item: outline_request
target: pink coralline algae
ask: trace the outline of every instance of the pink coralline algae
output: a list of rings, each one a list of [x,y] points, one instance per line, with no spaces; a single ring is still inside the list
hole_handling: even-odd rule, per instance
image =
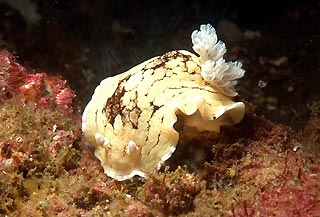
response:
[[[58,76],[50,76],[44,73],[39,73],[31,74],[27,73],[26,69],[15,61],[15,57],[7,51],[4,50],[0,52],[0,98],[6,99],[11,98],[15,95],[21,95],[26,101],[30,101],[34,102],[37,107],[42,109],[47,108],[50,106],[56,106],[64,108],[67,113],[71,113],[73,110],[73,100],[75,97],[75,93],[71,89],[67,88],[67,82]]]
[[[2,50],[1,52],[0,50],[0,97],[3,98],[10,98],[14,95],[13,94],[17,93],[17,88],[19,88],[22,84],[23,86],[23,77],[27,75],[25,68],[15,62],[15,59],[13,55],[7,51],[6,50]]]
[[[236,199],[232,206],[232,210],[233,216],[318,216],[320,213],[320,194],[319,190],[320,184],[320,162],[315,156],[300,149],[306,149],[295,139],[294,132],[285,127],[265,122],[266,127],[263,131],[260,126],[260,132],[255,135],[260,136],[259,142],[252,146],[246,147],[246,155],[239,163],[238,167],[242,174],[238,181],[244,184],[249,188],[251,185],[252,197],[242,195]]]

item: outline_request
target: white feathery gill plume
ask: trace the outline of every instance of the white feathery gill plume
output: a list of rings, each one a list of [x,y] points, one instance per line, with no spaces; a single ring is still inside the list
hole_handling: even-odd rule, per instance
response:
[[[241,68],[242,64],[236,61],[234,62],[226,62],[223,58],[223,56],[226,52],[226,46],[222,41],[218,41],[215,29],[209,24],[200,26],[200,31],[194,30],[191,36],[194,51],[200,55],[200,60],[202,64],[201,69],[201,75],[206,82],[215,87],[224,94],[232,97],[238,94],[235,90],[235,86],[237,83],[237,79],[242,78],[245,72],[246,71]]]

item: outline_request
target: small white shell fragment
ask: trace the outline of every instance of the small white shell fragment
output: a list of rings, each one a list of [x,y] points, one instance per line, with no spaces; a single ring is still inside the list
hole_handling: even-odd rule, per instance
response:
[[[144,177],[149,173],[160,168],[161,164],[169,158],[175,150],[180,135],[174,128],[178,114],[186,115],[183,123],[200,131],[214,131],[219,132],[221,126],[233,125],[241,121],[244,115],[245,105],[241,102],[235,102],[227,95],[222,92],[215,85],[211,85],[201,74],[203,64],[201,58],[187,51],[180,50],[170,52],[161,56],[150,59],[117,76],[104,79],[96,89],[82,116],[82,130],[87,140],[95,145],[95,155],[100,161],[107,175],[119,181],[131,178],[136,175]],[[217,55],[209,51],[205,61],[215,61],[207,58],[220,56],[224,51],[214,46],[219,54]],[[200,39],[194,39],[201,44]]]

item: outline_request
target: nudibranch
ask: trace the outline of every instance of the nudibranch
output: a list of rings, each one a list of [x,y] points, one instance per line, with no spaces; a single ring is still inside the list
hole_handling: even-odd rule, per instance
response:
[[[214,131],[219,132],[221,126],[233,125],[241,121],[244,115],[245,105],[241,102],[233,102],[232,97],[238,95],[234,88],[238,79],[245,75],[240,62],[226,62],[223,57],[226,51],[225,44],[217,39],[216,30],[208,23],[200,26],[200,31],[196,30],[191,35],[194,50],[199,56],[184,50],[173,51],[146,61],[121,74],[104,79],[95,90],[91,100],[84,110],[82,118],[82,130],[86,139],[95,145],[95,156],[99,159],[104,170],[107,175],[119,181],[128,179],[136,175],[146,177],[148,173],[160,168],[161,164],[169,158],[175,150],[179,139],[179,134],[173,126],[177,121],[177,115],[184,115],[184,124],[199,131]]]

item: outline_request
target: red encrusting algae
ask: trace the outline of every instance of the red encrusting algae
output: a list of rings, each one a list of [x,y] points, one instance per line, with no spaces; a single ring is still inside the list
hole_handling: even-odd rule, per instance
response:
[[[26,69],[16,62],[15,63],[15,58],[12,54],[5,50],[0,51],[0,94],[1,98],[7,99],[11,98],[16,95],[21,95],[26,101],[30,101],[34,103],[38,108],[44,109],[50,106],[59,106],[63,108],[65,112],[72,113],[73,109],[73,100],[76,96],[74,92],[67,87],[67,81],[58,76],[50,76],[44,73],[27,73]]]

